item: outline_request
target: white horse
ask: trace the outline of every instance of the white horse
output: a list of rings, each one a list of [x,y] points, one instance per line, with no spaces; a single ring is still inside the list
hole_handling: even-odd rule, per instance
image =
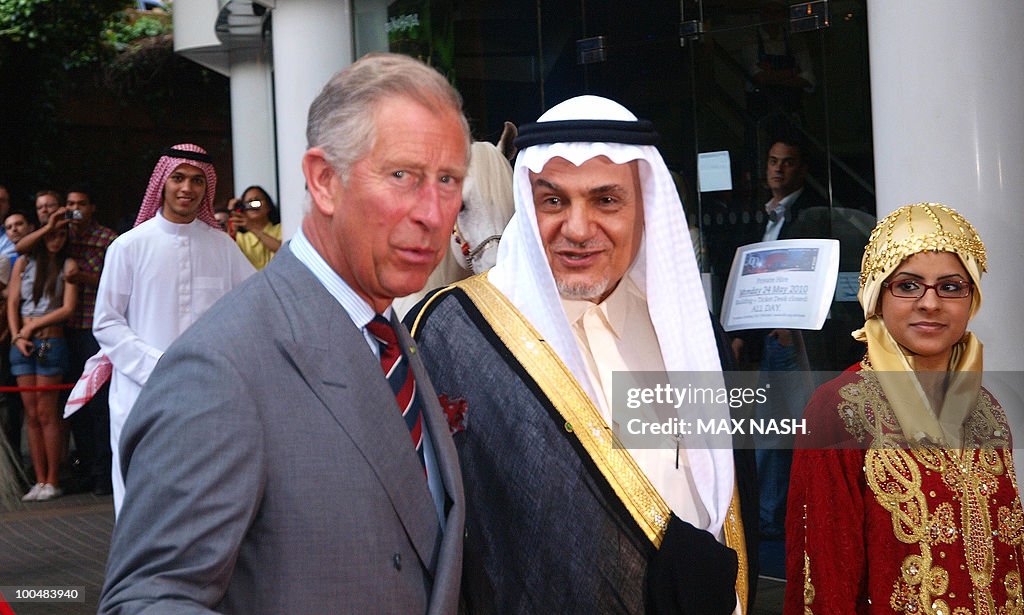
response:
[[[394,300],[394,308],[401,318],[430,291],[488,270],[495,264],[498,243],[505,227],[514,212],[512,185],[512,169],[507,152],[511,151],[511,143],[515,135],[515,126],[507,121],[498,146],[485,142],[474,142],[471,147],[470,166],[462,187],[463,204],[451,237],[450,250],[428,278],[422,291]]]

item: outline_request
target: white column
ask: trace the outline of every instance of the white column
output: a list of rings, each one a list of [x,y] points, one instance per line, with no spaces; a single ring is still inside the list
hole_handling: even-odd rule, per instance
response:
[[[173,24],[173,39],[174,51],[197,63],[224,75],[228,74],[227,59],[215,29],[219,11],[219,3],[206,0],[175,0],[172,16]]]
[[[985,302],[970,327],[985,344],[985,371],[1011,371],[1024,369],[1024,277],[1020,274],[1024,266],[1024,116],[1024,44],[1020,43],[1024,24],[1024,3],[1019,0],[987,0],[979,3],[960,0],[868,0],[873,131],[878,216],[882,216],[909,202],[939,201],[961,211],[977,228],[988,249],[989,271],[983,282]]]
[[[233,168],[234,183],[232,195],[241,198],[241,191],[251,185],[261,185],[277,203],[278,197],[274,129],[272,73],[269,51],[254,47],[230,50],[230,78]]]
[[[305,130],[309,105],[332,75],[353,62],[352,15],[350,2],[343,0],[278,0],[273,11],[273,35],[277,148],[281,210],[284,238],[291,237],[300,224],[303,216],[305,185],[301,170],[301,160],[306,148]]]

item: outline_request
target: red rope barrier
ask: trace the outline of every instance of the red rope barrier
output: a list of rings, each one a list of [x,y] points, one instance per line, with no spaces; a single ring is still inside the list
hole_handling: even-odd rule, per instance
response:
[[[0,392],[18,392],[27,391],[32,392],[39,391],[62,390],[71,390],[75,385],[73,384],[56,384],[52,385],[41,385],[28,387],[8,386],[0,386]]]

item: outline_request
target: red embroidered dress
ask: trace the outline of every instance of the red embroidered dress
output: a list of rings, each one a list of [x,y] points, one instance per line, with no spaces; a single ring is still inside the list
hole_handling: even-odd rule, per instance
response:
[[[984,388],[964,424],[964,441],[972,444],[968,450],[921,447],[909,448],[875,375],[857,365],[817,390],[806,410],[808,436],[794,453],[788,504],[786,614],[914,613],[952,615],[1022,613],[1021,561],[1024,520],[1015,478],[1009,432],[1004,411]],[[834,448],[806,448],[832,442]]]

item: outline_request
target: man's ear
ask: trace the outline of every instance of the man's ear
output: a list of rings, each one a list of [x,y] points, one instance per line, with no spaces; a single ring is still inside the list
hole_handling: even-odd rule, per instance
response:
[[[307,188],[314,206],[320,213],[326,216],[332,216],[336,205],[336,200],[341,188],[341,179],[326,157],[326,153],[320,148],[315,147],[307,150],[302,159],[302,167],[306,182]]]

